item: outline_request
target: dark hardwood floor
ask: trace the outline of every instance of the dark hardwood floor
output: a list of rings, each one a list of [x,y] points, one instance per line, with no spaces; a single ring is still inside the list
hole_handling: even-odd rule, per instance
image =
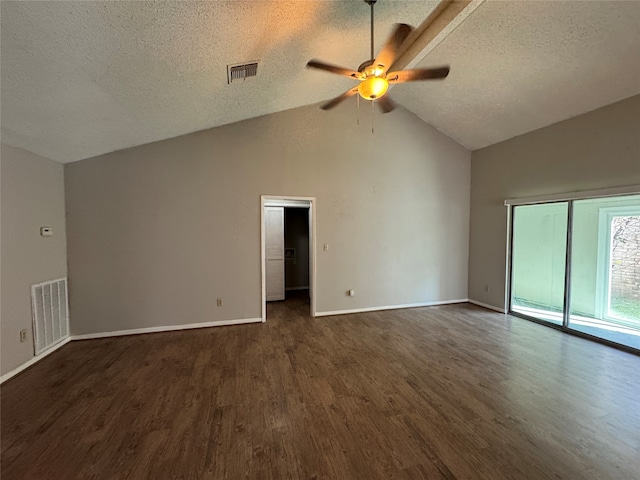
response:
[[[640,477],[640,357],[518,319],[465,304],[311,319],[302,298],[268,305],[268,323],[72,342],[1,387],[1,480],[22,479],[266,479],[326,478],[331,479],[631,479]]]

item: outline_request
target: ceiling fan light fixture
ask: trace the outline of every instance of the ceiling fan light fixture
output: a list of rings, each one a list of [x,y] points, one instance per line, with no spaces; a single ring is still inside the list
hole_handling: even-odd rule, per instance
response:
[[[358,91],[361,97],[366,100],[374,100],[380,98],[385,95],[388,89],[389,85],[388,81],[384,77],[371,76],[360,82],[358,86]]]

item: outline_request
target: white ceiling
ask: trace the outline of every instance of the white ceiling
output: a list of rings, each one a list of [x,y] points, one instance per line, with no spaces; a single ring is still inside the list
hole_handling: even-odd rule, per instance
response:
[[[483,3],[452,33],[428,54],[418,67],[447,63],[451,64],[451,72],[446,81],[434,86],[416,83],[399,86],[393,90],[394,99],[406,106],[421,118],[471,150],[481,148],[578,115],[640,93],[640,1],[533,1],[492,1]]]
[[[303,68],[308,59],[316,58],[353,68],[369,57],[369,11],[362,0],[304,1],[139,1],[17,2],[0,1],[1,28],[1,141],[62,162],[75,161],[96,155],[317,102],[338,95],[354,84],[349,79]],[[394,99],[432,125],[469,148],[476,149],[640,93],[640,2],[523,1],[485,2],[428,53],[418,66],[451,65],[451,73],[445,81],[399,85],[391,91]],[[420,24],[438,2],[379,0],[376,6],[376,51],[381,47],[394,22]],[[258,77],[227,85],[226,65],[259,59]],[[318,110],[318,116],[332,114]]]

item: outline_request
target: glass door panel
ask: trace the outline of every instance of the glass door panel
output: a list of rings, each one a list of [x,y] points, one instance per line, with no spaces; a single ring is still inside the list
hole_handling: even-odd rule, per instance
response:
[[[571,276],[571,304],[569,320],[569,328],[635,348],[640,350],[640,195],[582,200],[573,202],[573,218]]]
[[[517,206],[513,210],[511,311],[556,324],[563,325],[563,316],[568,209],[567,202]]]

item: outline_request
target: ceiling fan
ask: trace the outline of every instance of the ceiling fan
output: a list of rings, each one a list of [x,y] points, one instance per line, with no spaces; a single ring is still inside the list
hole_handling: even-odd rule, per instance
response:
[[[365,100],[375,101],[385,114],[395,109],[395,104],[386,94],[389,86],[406,82],[441,79],[446,78],[450,70],[448,66],[428,69],[393,70],[393,64],[404,49],[404,43],[414,29],[412,26],[400,23],[395,25],[393,32],[380,52],[374,58],[374,5],[377,0],[364,0],[371,8],[371,59],[364,62],[359,66],[357,71],[329,64],[314,59],[307,62],[307,67],[326,71],[358,80],[359,84],[337,97],[321,105],[322,110],[329,110],[348,98],[358,94]]]

